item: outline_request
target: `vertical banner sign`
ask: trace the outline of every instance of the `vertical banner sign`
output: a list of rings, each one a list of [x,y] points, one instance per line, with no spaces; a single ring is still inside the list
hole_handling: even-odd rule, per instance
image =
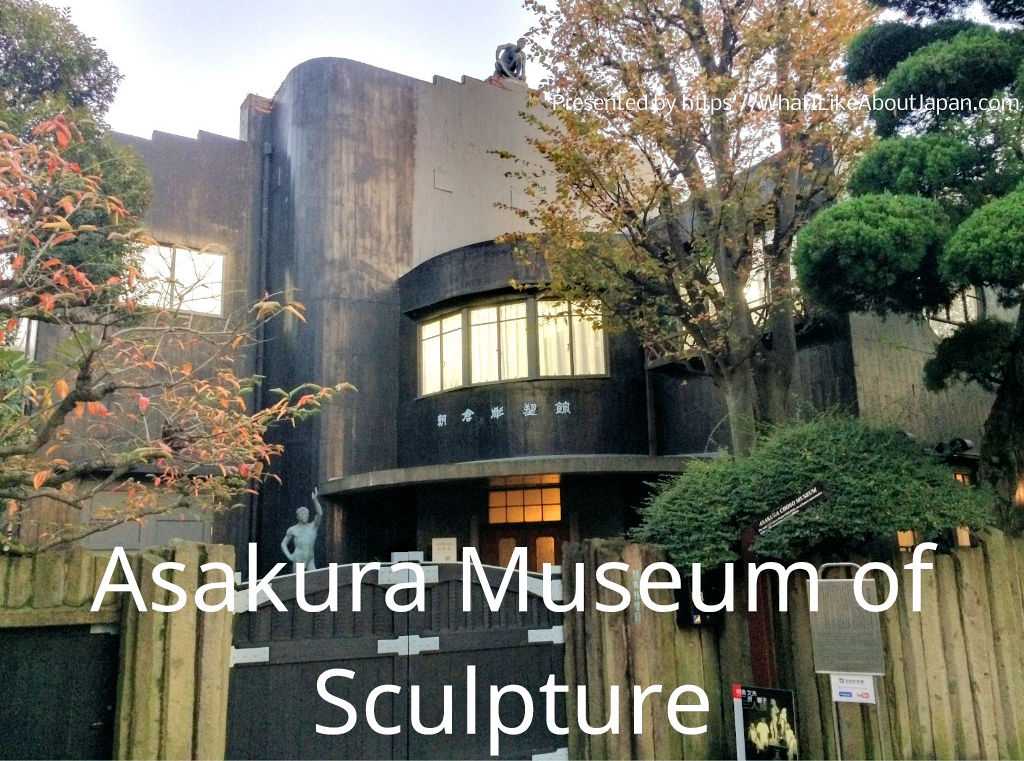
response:
[[[740,685],[733,685],[733,699],[738,761],[781,759],[794,761],[800,757],[796,726],[794,694],[790,691]]]

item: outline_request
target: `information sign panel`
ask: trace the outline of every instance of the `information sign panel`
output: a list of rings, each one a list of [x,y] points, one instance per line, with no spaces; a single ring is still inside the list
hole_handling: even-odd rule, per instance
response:
[[[852,673],[885,676],[884,653],[879,613],[870,612],[860,606],[854,596],[854,581],[843,579],[820,579],[818,612],[810,612],[810,620],[815,672],[820,673]],[[875,604],[877,599],[874,579],[865,579],[863,583],[863,596],[868,603]]]

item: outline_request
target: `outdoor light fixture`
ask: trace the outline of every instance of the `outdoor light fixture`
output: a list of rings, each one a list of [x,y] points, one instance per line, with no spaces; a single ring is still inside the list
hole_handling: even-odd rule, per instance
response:
[[[897,539],[898,547],[900,552],[910,552],[916,544],[917,542],[916,532],[912,530],[899,530],[897,533]]]

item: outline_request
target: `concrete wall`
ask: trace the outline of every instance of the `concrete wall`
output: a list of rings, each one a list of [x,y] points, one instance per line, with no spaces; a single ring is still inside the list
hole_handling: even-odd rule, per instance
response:
[[[495,209],[493,203],[512,200],[506,165],[486,151],[523,144],[518,112],[525,104],[525,92],[470,80],[460,84],[443,80],[427,83],[352,61],[325,58],[307,61],[290,72],[271,103],[250,97],[242,121],[247,140],[270,149],[267,288],[303,302],[308,307],[306,326],[288,318],[270,331],[266,365],[267,387],[291,388],[303,382],[352,382],[359,392],[331,405],[315,422],[279,434],[288,451],[276,469],[283,481],[264,490],[261,532],[265,549],[272,552],[314,485],[332,477],[396,467],[397,461],[399,326],[398,278],[420,261],[458,245],[489,239],[510,229],[515,216]]]
[[[271,113],[250,118],[248,130],[270,148],[267,288],[307,305],[306,325],[290,317],[276,324],[268,334],[266,387],[290,388],[307,381],[324,383],[351,382],[359,392],[332,405],[317,419],[295,429],[282,429],[278,435],[287,452],[274,468],[283,481],[265,488],[261,500],[261,548],[269,562],[287,527],[294,522],[294,508],[307,503],[313,486],[330,476],[389,467],[395,462],[395,387],[389,378],[397,364],[397,277],[411,265],[412,182],[415,124],[412,79],[340,59],[315,59],[292,70],[276,95]]]
[[[131,146],[142,156],[153,180],[153,201],[142,223],[148,234],[161,243],[176,244],[195,249],[206,249],[225,254],[225,315],[245,308],[253,298],[253,283],[259,225],[259,157],[256,145],[204,132],[192,139],[155,131],[151,140],[125,135],[117,135],[118,141]]]
[[[884,320],[870,315],[854,314],[850,318],[852,347],[854,357],[858,407],[862,417],[873,424],[899,426],[914,434],[923,445],[929,446],[958,437],[970,439],[975,445],[974,454],[979,450],[983,425],[992,404],[993,396],[976,385],[957,385],[937,394],[926,390],[923,383],[923,365],[933,354],[938,339],[926,323],[892,316]]]
[[[514,167],[511,161],[499,157],[494,152],[503,151],[528,160],[536,160],[536,154],[525,140],[531,130],[519,114],[527,107],[527,88],[517,81],[507,80],[500,85],[465,77],[459,82],[435,77],[433,83],[415,82],[416,123],[414,189],[413,198],[413,261],[418,264],[442,252],[524,229],[525,222],[506,209],[498,208],[494,204],[524,204],[527,199],[522,190],[522,181],[504,176]]]
[[[153,180],[153,199],[142,223],[149,236],[160,242],[224,253],[224,316],[245,313],[258,295],[258,256],[261,220],[260,195],[260,145],[200,131],[195,139],[155,131],[149,140],[127,135],[118,135],[118,140],[134,148],[142,157]],[[172,537],[208,541],[213,537],[234,544],[241,553],[249,534],[249,508],[220,513],[215,517],[196,515],[178,526],[158,519],[134,530],[130,525],[91,539],[87,546],[108,548],[120,543],[130,548],[164,544]],[[235,355],[235,373],[242,378],[256,372],[254,353]],[[221,322],[215,318],[200,318],[199,325],[212,326]]]

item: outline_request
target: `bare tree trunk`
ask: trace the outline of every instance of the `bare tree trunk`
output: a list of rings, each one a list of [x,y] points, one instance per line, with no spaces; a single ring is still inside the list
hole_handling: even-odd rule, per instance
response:
[[[979,469],[981,479],[995,489],[1002,503],[1004,524],[1012,528],[1024,523],[1024,306],[1018,312],[1014,336],[1000,386],[984,427]]]
[[[771,327],[772,345],[759,360],[754,370],[754,378],[757,394],[757,422],[762,425],[779,425],[788,422],[794,414],[793,405],[793,385],[797,369],[797,349],[793,316],[791,312],[784,315],[780,314],[774,319]]]
[[[757,393],[752,372],[749,363],[744,363],[739,367],[733,369],[729,374],[717,379],[717,383],[723,392],[728,414],[732,453],[738,457],[744,457],[752,452],[757,440]]]

